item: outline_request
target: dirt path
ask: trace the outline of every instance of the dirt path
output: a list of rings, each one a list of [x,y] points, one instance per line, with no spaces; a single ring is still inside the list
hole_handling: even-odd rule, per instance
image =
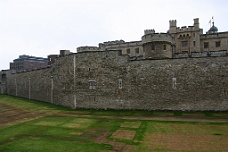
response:
[[[151,117],[145,116],[111,116],[93,115],[74,114],[62,113],[56,113],[55,116],[70,116],[74,117],[91,118],[104,118],[115,119],[138,120],[148,120],[165,121],[173,121],[190,122],[215,122],[228,123],[228,119],[224,118],[200,118],[194,117],[176,116],[149,116]]]
[[[0,103],[0,126],[1,126],[5,124],[14,123],[14,122],[30,120],[36,118],[42,117],[46,115],[46,114],[43,113],[33,112],[26,110],[18,108],[13,107],[5,104]]]
[[[73,111],[72,113],[66,112],[58,112],[53,111],[42,113],[37,112],[33,111],[14,107],[4,104],[0,103],[0,125],[14,122],[19,121],[34,119],[45,116],[69,116],[73,117],[92,118],[100,118],[117,119],[136,120],[147,120],[166,121],[172,121],[191,122],[215,122],[228,123],[228,118],[217,118],[211,117],[205,118],[194,116],[188,117],[190,116],[115,116],[103,115],[83,114],[75,114]]]

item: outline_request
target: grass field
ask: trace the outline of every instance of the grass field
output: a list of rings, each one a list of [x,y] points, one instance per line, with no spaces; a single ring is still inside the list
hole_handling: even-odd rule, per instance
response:
[[[175,112],[145,111],[117,111],[111,110],[107,111],[101,110],[73,110],[45,103],[13,97],[4,95],[0,95],[0,152],[44,152],[48,151],[63,152],[102,152],[123,151],[130,152],[171,151],[199,151],[224,152],[228,151],[228,112]]]

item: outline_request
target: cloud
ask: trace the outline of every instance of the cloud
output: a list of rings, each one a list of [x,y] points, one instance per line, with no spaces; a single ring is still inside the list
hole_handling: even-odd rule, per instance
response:
[[[25,54],[45,57],[50,54],[58,54],[60,49],[69,49],[76,53],[76,47],[87,45],[97,45],[101,42],[122,39],[126,41],[131,41],[140,40],[144,30],[152,28],[159,32],[166,32],[169,27],[169,19],[177,19],[177,26],[187,26],[193,24],[193,18],[200,17],[200,24],[206,32],[209,27],[208,22],[212,15],[215,17],[215,23],[220,32],[227,30],[228,24],[226,21],[226,14],[228,14],[226,7],[228,2],[224,0],[204,0],[200,1],[196,0],[150,0],[0,0],[0,69],[5,69],[9,68],[9,63],[22,54]]]

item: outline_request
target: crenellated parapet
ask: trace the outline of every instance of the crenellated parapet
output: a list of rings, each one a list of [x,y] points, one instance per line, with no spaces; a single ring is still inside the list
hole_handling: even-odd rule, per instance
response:
[[[175,20],[170,20],[169,23],[170,24],[169,31],[170,34],[182,33],[187,32],[191,32],[201,30],[203,29],[200,29],[199,24],[199,18],[195,18],[194,21],[194,22],[193,26],[187,26],[177,27],[177,21]]]
[[[194,30],[195,30],[194,26],[183,26],[180,28],[181,27],[177,27],[177,32],[190,32]]]
[[[80,52],[89,52],[96,51],[100,51],[102,50],[98,47],[94,46],[80,46],[82,47],[78,47],[77,50],[78,54]]]
[[[109,41],[101,43],[99,43],[99,48],[104,49],[108,46],[117,45],[119,45],[125,43],[125,41],[123,40],[117,40],[113,41]]]
[[[226,38],[228,37],[228,32],[220,32],[220,33],[206,34],[200,35],[200,38],[203,39],[213,39]]]
[[[143,44],[146,43],[160,41],[162,41],[160,42],[165,41],[171,43],[172,43],[172,36],[170,34],[166,33],[154,33],[150,34],[147,34],[143,36],[142,35],[142,40]]]
[[[154,34],[155,32],[155,30],[153,29],[148,29],[144,30],[144,35],[150,34]]]
[[[129,47],[140,46],[142,44],[141,41],[132,41],[130,42],[126,42],[122,43],[112,44],[111,43],[107,45],[106,43],[104,46],[104,43],[100,43],[99,46],[99,48],[103,50],[108,49],[122,48]]]

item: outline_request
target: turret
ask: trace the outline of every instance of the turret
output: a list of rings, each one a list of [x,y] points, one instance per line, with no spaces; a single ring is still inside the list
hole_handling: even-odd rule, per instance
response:
[[[214,25],[214,18],[212,16],[213,21],[212,22],[212,27],[210,27],[209,31],[206,33],[210,34],[213,33],[217,33],[218,32],[218,28]]]
[[[199,18],[195,18],[194,21],[194,27],[195,29],[199,29]]]
[[[176,27],[176,20],[171,20],[169,21],[170,27]]]
[[[171,33],[176,33],[176,25],[177,21],[175,20],[170,20],[169,22],[170,26],[169,29],[169,33],[170,33],[173,34]]]

